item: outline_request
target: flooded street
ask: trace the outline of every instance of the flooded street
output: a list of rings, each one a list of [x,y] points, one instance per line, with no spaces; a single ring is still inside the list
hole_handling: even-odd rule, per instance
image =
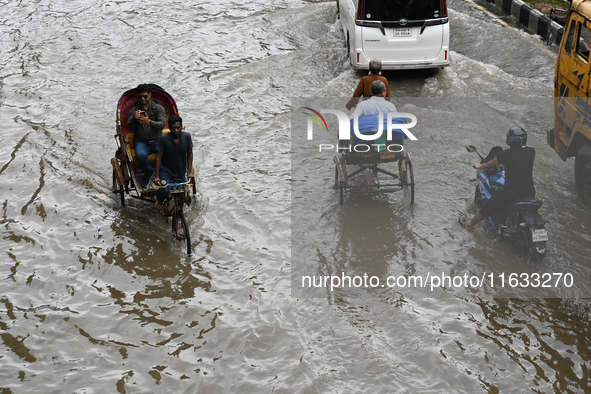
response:
[[[405,195],[349,196],[341,207],[334,183],[334,155],[314,156],[293,124],[295,103],[326,98],[349,98],[363,74],[350,68],[334,1],[313,0],[184,2],[44,1],[0,2],[0,115],[4,122],[0,135],[0,393],[368,393],[591,392],[591,326],[589,322],[591,214],[576,197],[572,159],[564,163],[546,143],[546,129],[551,127],[555,56],[534,36],[499,24],[470,3],[460,0],[449,1],[451,65],[443,70],[385,72],[398,110],[418,115],[417,140],[404,144],[412,156],[416,186],[415,204],[410,207]],[[149,203],[128,199],[125,209],[111,191],[117,99],[139,83],[157,83],[173,96],[193,140],[198,196],[187,215],[194,251],[190,257]],[[498,239],[486,222],[470,233],[457,224],[459,212],[476,213],[473,203],[476,156],[463,147],[474,143],[481,152],[503,143],[507,129],[516,124],[524,126],[537,153],[533,176],[550,236],[547,258],[532,266],[511,245]],[[514,272],[571,274],[577,280],[572,287],[503,294],[489,290],[405,291],[386,289],[360,294],[322,290],[311,294],[294,285],[299,274],[338,273],[390,275]]]

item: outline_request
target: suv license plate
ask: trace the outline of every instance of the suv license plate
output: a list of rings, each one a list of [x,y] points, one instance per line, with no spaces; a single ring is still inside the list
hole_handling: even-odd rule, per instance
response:
[[[410,37],[411,35],[411,29],[409,28],[395,28],[397,29],[393,29],[393,36],[396,37]]]
[[[547,230],[545,229],[532,229],[532,242],[535,242],[548,241],[548,237]]]

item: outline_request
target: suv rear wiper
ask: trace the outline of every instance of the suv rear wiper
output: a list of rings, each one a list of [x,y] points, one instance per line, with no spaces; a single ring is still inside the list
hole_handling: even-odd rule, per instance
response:
[[[420,31],[420,35],[422,35],[427,25],[427,21],[424,21],[423,25],[421,27]]]
[[[448,23],[448,18],[440,18],[442,19],[437,19],[425,20],[421,27],[420,32],[420,34],[421,36],[427,26],[431,26],[443,24]]]
[[[360,26],[373,27],[379,28],[381,32],[385,37],[386,35],[385,30],[383,25],[381,21],[370,21],[356,20],[356,24]]]

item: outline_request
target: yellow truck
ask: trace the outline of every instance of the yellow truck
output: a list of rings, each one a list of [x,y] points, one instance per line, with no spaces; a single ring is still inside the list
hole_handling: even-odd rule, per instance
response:
[[[573,0],[566,19],[565,32],[560,45],[555,71],[554,128],[548,131],[547,142],[557,153],[564,160],[570,157],[575,157],[575,181],[578,194],[582,203],[591,209],[591,110],[590,91],[591,63],[590,59],[591,39],[591,0]]]

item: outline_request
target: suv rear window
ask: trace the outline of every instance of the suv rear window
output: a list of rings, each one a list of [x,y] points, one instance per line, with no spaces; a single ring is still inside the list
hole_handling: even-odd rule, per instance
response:
[[[381,21],[397,21],[401,19],[414,20],[421,20],[438,18],[446,16],[446,12],[443,8],[440,0],[364,0],[362,5],[363,9],[362,19],[366,20]]]

